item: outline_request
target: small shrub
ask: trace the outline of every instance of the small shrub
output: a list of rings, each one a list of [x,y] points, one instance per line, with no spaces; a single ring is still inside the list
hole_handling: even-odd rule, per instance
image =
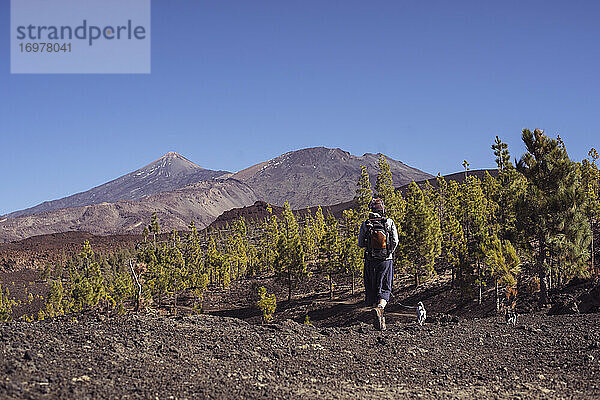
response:
[[[273,319],[273,315],[276,309],[276,298],[275,294],[267,294],[267,289],[262,286],[258,288],[258,295],[259,299],[256,304],[257,308],[262,312],[263,318],[263,322],[268,323]]]
[[[0,284],[0,321],[8,321],[12,320],[12,307],[17,304],[13,299],[10,298],[10,293],[7,288],[5,292]]]

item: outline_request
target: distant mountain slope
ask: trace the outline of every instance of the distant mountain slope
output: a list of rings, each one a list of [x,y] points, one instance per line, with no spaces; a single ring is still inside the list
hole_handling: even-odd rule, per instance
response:
[[[125,200],[113,203],[105,203],[80,207],[65,208],[38,214],[0,219],[0,242],[8,242],[39,235],[73,231],[83,231],[99,235],[131,233],[139,234],[149,222],[153,213],[157,213],[162,231],[167,232],[173,229],[186,230],[192,220],[200,228],[207,226],[226,210],[253,204],[258,199],[252,189],[242,182],[232,179],[222,181],[214,180],[194,183],[173,191],[157,193],[136,201]]]
[[[281,205],[287,200],[293,208],[303,208],[318,205],[329,205],[351,200],[355,196],[356,185],[361,173],[360,165],[366,165],[373,185],[377,174],[377,165],[379,154],[365,154],[359,157],[342,150],[316,147],[291,152],[240,171],[231,176],[246,183],[253,188],[260,199],[272,204]],[[391,169],[395,185],[400,186],[408,183],[413,180],[418,181],[431,178],[432,175],[406,165],[399,161],[386,157]]]
[[[226,171],[214,171],[202,168],[175,152],[169,152],[154,162],[138,170],[84,192],[78,193],[61,199],[45,202],[31,208],[14,212],[4,216],[4,218],[9,218],[46,212],[66,208],[77,207],[105,203],[113,203],[120,200],[137,200],[149,195],[179,189],[189,184],[208,180],[226,174]]]

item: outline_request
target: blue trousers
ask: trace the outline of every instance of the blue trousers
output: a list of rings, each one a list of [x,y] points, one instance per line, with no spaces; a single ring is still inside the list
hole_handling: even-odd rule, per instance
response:
[[[389,300],[393,285],[393,260],[378,260],[367,258],[364,263],[364,268],[363,272],[365,291],[365,300],[368,305],[376,304],[380,299]]]

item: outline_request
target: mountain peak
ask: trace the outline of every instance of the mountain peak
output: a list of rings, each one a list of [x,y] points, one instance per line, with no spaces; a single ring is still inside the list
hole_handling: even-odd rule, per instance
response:
[[[134,172],[134,174],[141,175],[150,173],[154,171],[160,174],[160,171],[165,171],[169,175],[187,173],[194,171],[201,171],[205,169],[176,152],[168,152],[156,160],[140,169]]]
[[[186,158],[176,152],[171,151],[166,153],[159,159],[172,158],[180,158],[184,159]]]
[[[286,200],[294,208],[301,208],[319,205],[329,205],[351,200],[355,196],[356,184],[361,175],[361,166],[365,165],[373,183],[378,173],[378,156],[368,153],[360,157],[339,148],[312,147],[288,152],[280,156],[245,169],[233,175],[234,178],[246,183],[254,189],[260,199],[275,205],[282,205]],[[410,182],[431,178],[431,175],[388,157],[386,157],[391,170],[394,182],[398,187]]]
[[[154,162],[153,164],[160,161],[167,160],[179,160],[187,162],[196,165],[196,164],[187,159],[187,158],[176,152],[171,151],[166,153]]]

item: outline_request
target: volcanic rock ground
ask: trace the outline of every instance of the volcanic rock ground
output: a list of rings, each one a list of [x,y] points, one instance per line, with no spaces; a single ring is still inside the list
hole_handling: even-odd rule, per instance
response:
[[[600,314],[551,316],[535,313],[522,316],[516,327],[506,325],[496,317],[445,323],[429,323],[421,327],[412,322],[390,324],[387,331],[377,333],[370,324],[359,322],[350,326],[322,328],[299,324],[290,320],[270,325],[253,325],[239,319],[207,315],[185,316],[132,315],[109,317],[87,314],[51,320],[34,323],[16,322],[0,324],[0,398],[28,399],[47,398],[156,398],[163,399],[228,398],[371,398],[384,399],[419,398],[598,398],[600,394]]]

